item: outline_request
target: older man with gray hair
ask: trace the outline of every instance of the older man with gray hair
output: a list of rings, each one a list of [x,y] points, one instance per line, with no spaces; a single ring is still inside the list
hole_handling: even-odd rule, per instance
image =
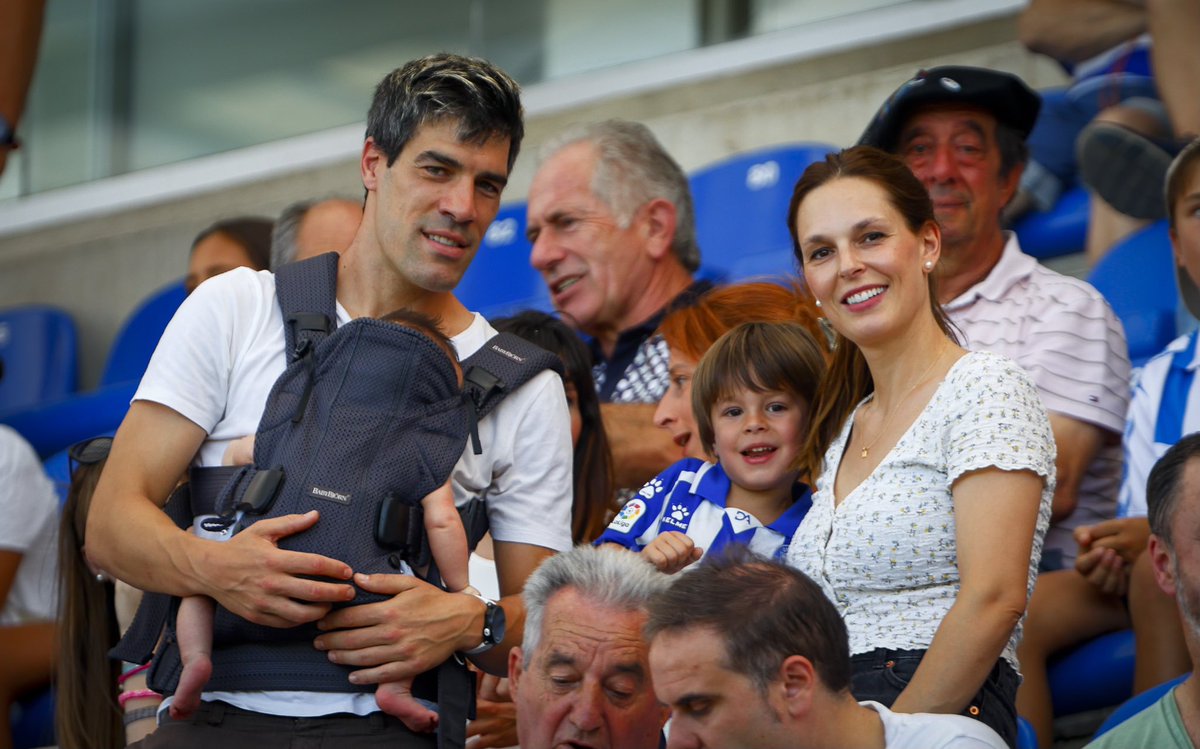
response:
[[[597,749],[654,749],[660,745],[662,728],[668,714],[654,694],[647,658],[647,645],[642,634],[650,601],[665,590],[670,580],[639,556],[617,548],[581,546],[546,560],[527,581],[523,594],[526,614],[523,643],[509,653],[509,676],[512,695],[517,707],[517,731],[522,749],[537,749],[582,744]]]
[[[596,382],[620,486],[637,486],[680,457],[680,452],[667,433],[653,426],[654,407],[669,385],[667,344],[654,332],[670,302],[686,293],[699,293],[708,285],[693,283],[692,274],[699,268],[700,256],[695,234],[693,206],[686,176],[646,126],[634,122],[611,120],[570,129],[542,148],[542,161],[529,190],[527,233],[533,247],[530,262],[543,275],[554,305],[570,323],[589,336]]]
[[[341,252],[350,245],[362,219],[363,209],[360,203],[344,198],[330,198],[319,201],[302,200],[291,204],[283,210],[276,221],[271,237],[271,270],[276,269],[287,263],[305,259],[327,252]]]

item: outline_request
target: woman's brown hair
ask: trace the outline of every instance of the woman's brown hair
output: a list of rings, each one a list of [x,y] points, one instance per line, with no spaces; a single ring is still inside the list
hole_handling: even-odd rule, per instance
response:
[[[804,260],[796,221],[801,204],[816,189],[841,178],[857,177],[873,182],[885,191],[891,204],[902,216],[909,230],[915,233],[936,222],[932,202],[925,187],[901,160],[890,154],[870,146],[857,146],[827,155],[825,160],[810,165],[801,176],[794,189],[787,216],[795,256],[802,269]],[[833,356],[813,406],[809,432],[801,461],[812,469],[814,481],[821,468],[825,451],[837,436],[853,408],[874,389],[873,379],[862,352],[856,345],[837,332],[835,339]],[[928,273],[930,309],[940,329],[954,342],[958,337],[938,301],[934,273]]]
[[[114,604],[112,581],[100,581],[88,565],[83,552],[87,519],[93,493],[105,461],[79,464],[74,471],[61,519],[58,551],[60,601],[56,687],[56,726],[58,745],[75,749],[114,749],[125,746],[123,712],[117,702],[117,680],[120,670],[118,661],[108,658],[108,651],[117,641],[119,633]]]

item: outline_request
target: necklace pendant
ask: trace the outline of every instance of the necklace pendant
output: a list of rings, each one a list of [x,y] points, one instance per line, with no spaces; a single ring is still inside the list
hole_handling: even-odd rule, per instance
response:
[[[863,447],[860,454],[860,458],[865,460],[868,456],[868,449],[867,447]]]

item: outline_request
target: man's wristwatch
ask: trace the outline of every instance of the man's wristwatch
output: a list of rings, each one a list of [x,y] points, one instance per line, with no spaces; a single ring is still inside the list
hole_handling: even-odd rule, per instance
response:
[[[506,630],[506,618],[504,610],[497,602],[482,595],[467,593],[467,595],[473,595],[484,603],[486,607],[483,628],[483,638],[480,645],[464,652],[465,655],[472,656],[486,652],[501,642],[504,638]]]

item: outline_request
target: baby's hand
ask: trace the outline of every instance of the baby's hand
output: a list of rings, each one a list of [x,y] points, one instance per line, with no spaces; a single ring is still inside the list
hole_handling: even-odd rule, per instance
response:
[[[693,540],[685,534],[678,532],[668,532],[659,535],[644,548],[641,553],[660,571],[669,574],[675,573],[701,558],[703,550],[695,546]]]
[[[253,463],[253,456],[255,440],[255,435],[251,434],[235,440],[230,443],[225,452],[222,461],[222,465],[229,466],[245,465]]]

